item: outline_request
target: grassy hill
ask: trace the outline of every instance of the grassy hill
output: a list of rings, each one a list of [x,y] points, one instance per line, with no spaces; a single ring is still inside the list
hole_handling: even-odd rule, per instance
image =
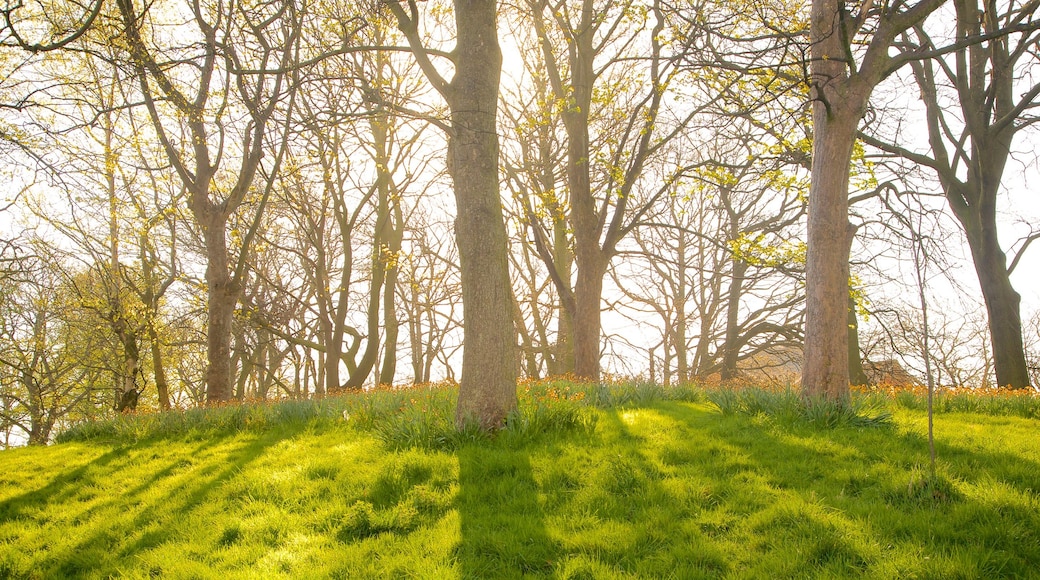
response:
[[[1027,577],[1040,571],[1040,441],[1035,399],[1020,406],[1019,416],[982,405],[976,412],[956,412],[950,403],[936,420],[938,475],[929,475],[924,413],[919,398],[873,398],[873,416],[819,417],[797,412],[790,393],[675,391],[637,385],[607,387],[547,381],[522,388],[522,412],[494,438],[450,429],[451,388],[440,387],[331,399],[127,418],[72,430],[57,445],[0,452],[0,578],[570,578],[859,577],[882,578],[974,578]]]

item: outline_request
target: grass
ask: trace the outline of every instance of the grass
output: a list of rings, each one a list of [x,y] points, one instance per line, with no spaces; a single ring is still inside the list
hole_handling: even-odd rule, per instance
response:
[[[800,412],[788,394],[664,388],[638,384],[582,385],[560,380],[523,385],[520,408],[503,431],[492,437],[472,430],[457,433],[450,424],[454,393],[448,386],[353,395],[320,401],[234,407],[177,415],[129,418],[72,429],[55,446],[0,452],[0,578],[806,578],[1027,578],[1040,570],[1040,444],[1037,420],[1020,413],[949,408],[936,419],[939,470],[929,474],[924,414],[907,400],[867,395],[852,412],[821,409]]]

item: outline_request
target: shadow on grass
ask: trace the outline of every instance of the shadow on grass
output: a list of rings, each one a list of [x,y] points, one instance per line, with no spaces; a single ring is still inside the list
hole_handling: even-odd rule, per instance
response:
[[[0,502],[0,520],[12,520],[22,517],[30,517],[27,511],[35,509],[46,503],[61,504],[68,502],[73,496],[81,494],[83,484],[89,484],[91,480],[88,475],[91,471],[105,468],[111,464],[125,458],[126,448],[115,448],[94,459],[80,465],[66,472],[61,473],[39,488],[11,497]]]
[[[654,433],[646,433],[635,425],[640,420],[635,418],[648,410],[640,407],[632,410],[610,409],[602,422],[602,443],[610,460],[597,472],[595,482],[605,495],[600,513],[614,524],[628,530],[623,545],[600,547],[598,558],[610,566],[606,573],[621,572],[639,577],[704,578],[717,578],[733,572],[733,566],[724,553],[703,532],[688,525],[702,508],[696,494],[668,485],[666,472],[651,456]]]
[[[786,575],[901,576],[1027,577],[1040,567],[1040,515],[1026,505],[1036,506],[1040,464],[1020,456],[991,449],[965,449],[954,442],[936,441],[941,468],[939,478],[932,482],[927,473],[928,445],[924,435],[885,429],[846,428],[831,430],[798,425],[782,428],[747,417],[695,417],[678,407],[662,406],[655,411],[726,450],[708,464],[716,470],[726,505],[746,503],[735,498],[773,496],[774,505],[749,505],[748,513],[742,514],[763,562],[770,562],[777,577]]]
[[[72,516],[77,528],[89,531],[72,542],[56,544],[38,570],[43,576],[56,578],[109,577],[145,552],[183,532],[180,520],[192,517],[192,512],[214,499],[213,494],[225,483],[262,455],[267,448],[292,435],[283,429],[255,435],[227,450],[220,449],[228,442],[224,437],[207,440],[178,454],[164,453],[160,464],[149,463],[160,456],[147,457],[148,451],[161,443],[146,441],[113,450],[94,461],[56,478],[48,486],[13,499],[0,506],[0,514],[33,510],[62,512],[65,502],[92,501],[91,506]],[[119,489],[95,490],[93,499],[80,496],[90,480],[87,473],[94,470],[100,479],[132,482]],[[140,467],[130,460],[116,464],[114,459],[131,457],[147,462]],[[163,576],[160,566],[149,571],[152,576]],[[155,487],[169,487],[169,491],[157,492]],[[198,546],[198,553],[206,553],[206,546]],[[99,501],[95,497],[104,494],[106,498]],[[116,511],[128,508],[130,513]]]
[[[547,534],[543,513],[538,500],[538,487],[525,446],[509,449],[499,442],[467,444],[458,450],[459,470],[459,491],[457,502],[461,523],[461,541],[455,551],[462,578],[516,578],[528,576],[544,576],[552,573],[558,553],[558,547]]]

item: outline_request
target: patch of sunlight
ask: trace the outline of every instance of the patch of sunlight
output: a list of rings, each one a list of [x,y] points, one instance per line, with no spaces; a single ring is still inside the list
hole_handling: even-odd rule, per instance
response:
[[[279,484],[292,483],[298,480],[303,468],[299,465],[285,465],[281,466],[271,466],[270,468],[264,469],[262,478],[269,483],[274,484]]]
[[[258,563],[258,569],[283,573],[291,573],[294,569],[298,568],[298,564],[305,563],[316,548],[312,536],[304,534],[294,534],[278,548],[267,552]]]
[[[811,436],[801,436],[784,432],[776,437],[782,443],[803,449],[817,454],[828,455],[836,459],[847,461],[857,461],[865,459],[866,455],[860,450],[850,444],[830,439],[818,433]]]
[[[631,428],[632,433],[656,443],[665,444],[677,441],[685,441],[689,439],[690,435],[684,425],[674,418],[653,409],[628,410],[620,414],[621,420],[626,426]]]

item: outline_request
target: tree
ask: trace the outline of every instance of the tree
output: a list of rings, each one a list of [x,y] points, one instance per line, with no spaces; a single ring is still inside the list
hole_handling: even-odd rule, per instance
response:
[[[1038,40],[1035,2],[999,4],[992,0],[955,0],[957,50],[932,60],[912,61],[912,71],[926,109],[928,140],[932,154],[924,154],[880,137],[864,136],[866,142],[932,170],[937,175],[949,207],[964,232],[979,281],[988,316],[997,384],[1019,388],[1030,385],[1023,343],[1019,294],[1012,286],[1010,277],[1028,243],[1040,237],[1040,232],[1029,235],[1010,264],[998,236],[998,196],[1013,143],[1020,131],[1038,121],[1031,111],[1040,101],[1040,83],[1032,82],[1027,70],[1038,63],[1032,47]],[[917,26],[904,42],[918,51],[935,51],[936,45],[923,26]],[[955,115],[947,100],[954,99],[959,106]]]
[[[455,70],[451,81],[446,81],[431,61],[431,52],[424,47],[418,28],[419,12],[414,0],[408,0],[407,11],[396,3],[389,5],[425,75],[446,101],[450,111],[447,164],[454,186],[456,205],[455,234],[459,253],[463,300],[464,341],[463,360],[456,421],[459,427],[475,420],[484,429],[499,428],[517,404],[513,299],[508,268],[508,246],[498,179],[499,140],[497,130],[498,92],[502,59],[497,33],[497,13],[495,0],[454,0],[456,42],[449,58]]]
[[[162,25],[155,5],[139,12],[133,0],[117,0],[125,43],[140,84],[141,94],[167,158],[188,191],[188,205],[201,230],[205,245],[207,304],[207,400],[214,403],[232,398],[231,338],[234,311],[242,286],[244,246],[236,265],[227,246],[229,222],[250,196],[255,204],[252,224],[258,224],[287,140],[264,173],[266,184],[260,189],[255,182],[263,160],[272,121],[282,105],[291,110],[295,86],[291,79],[297,58],[303,8],[290,4],[263,3],[251,8],[230,5],[193,3],[190,21],[194,31],[182,26],[180,33],[197,37],[179,49],[168,45],[158,52],[145,36]],[[223,161],[237,154],[238,169],[225,170]],[[233,113],[244,114],[245,123],[237,126],[232,124]],[[237,134],[234,150],[228,137]],[[251,235],[244,235],[243,246],[248,245]]]
[[[701,166],[692,171],[693,179],[669,195],[668,204],[652,216],[649,225],[632,234],[640,250],[625,252],[627,271],[613,273],[630,303],[643,304],[661,317],[663,324],[664,374],[666,378],[673,363],[679,382],[718,373],[723,380],[735,379],[747,366],[759,366],[764,356],[799,347],[803,298],[799,290],[805,247],[798,239],[803,222],[805,178],[790,170],[786,155],[777,155],[778,145],[752,129],[747,118],[718,117],[715,139],[700,143]],[[645,269],[635,269],[644,261]]]
[[[592,379],[599,378],[603,280],[621,242],[638,225],[642,216],[669,191],[671,183],[684,173],[680,162],[670,160],[673,167],[660,182],[648,183],[641,177],[657,153],[684,128],[694,113],[685,111],[667,124],[661,114],[676,75],[675,62],[666,49],[670,38],[661,1],[644,7],[630,1],[601,7],[593,0],[579,2],[532,0],[526,4],[525,17],[529,18],[542,56],[537,74],[546,78],[552,99],[542,99],[564,128],[566,156],[565,197],[553,189],[545,190],[546,179],[533,179],[535,195],[530,198],[528,216],[535,243],[557,289],[564,311],[560,320],[571,324],[561,341],[573,340],[575,374]],[[564,250],[559,238],[563,218],[572,237],[575,278],[572,286],[570,268],[572,255]],[[548,227],[537,216],[547,216]]]
[[[940,7],[945,0],[921,0],[912,4],[900,2],[875,7],[872,0],[863,1],[857,13],[848,13],[844,0],[813,0],[810,18],[810,87],[813,104],[813,149],[807,225],[805,362],[802,377],[803,396],[843,402],[849,398],[848,325],[849,255],[855,230],[849,221],[848,199],[851,162],[859,124],[865,114],[873,89],[892,72],[913,58],[914,54],[890,55],[895,38]]]
[[[108,353],[101,335],[95,331],[96,319],[78,306],[78,297],[65,280],[70,268],[37,240],[22,240],[33,249],[34,258],[19,261],[20,274],[2,282],[0,300],[0,395],[4,398],[2,422],[19,428],[29,445],[47,444],[55,426],[78,409],[91,407],[101,389],[102,368],[98,363]]]

